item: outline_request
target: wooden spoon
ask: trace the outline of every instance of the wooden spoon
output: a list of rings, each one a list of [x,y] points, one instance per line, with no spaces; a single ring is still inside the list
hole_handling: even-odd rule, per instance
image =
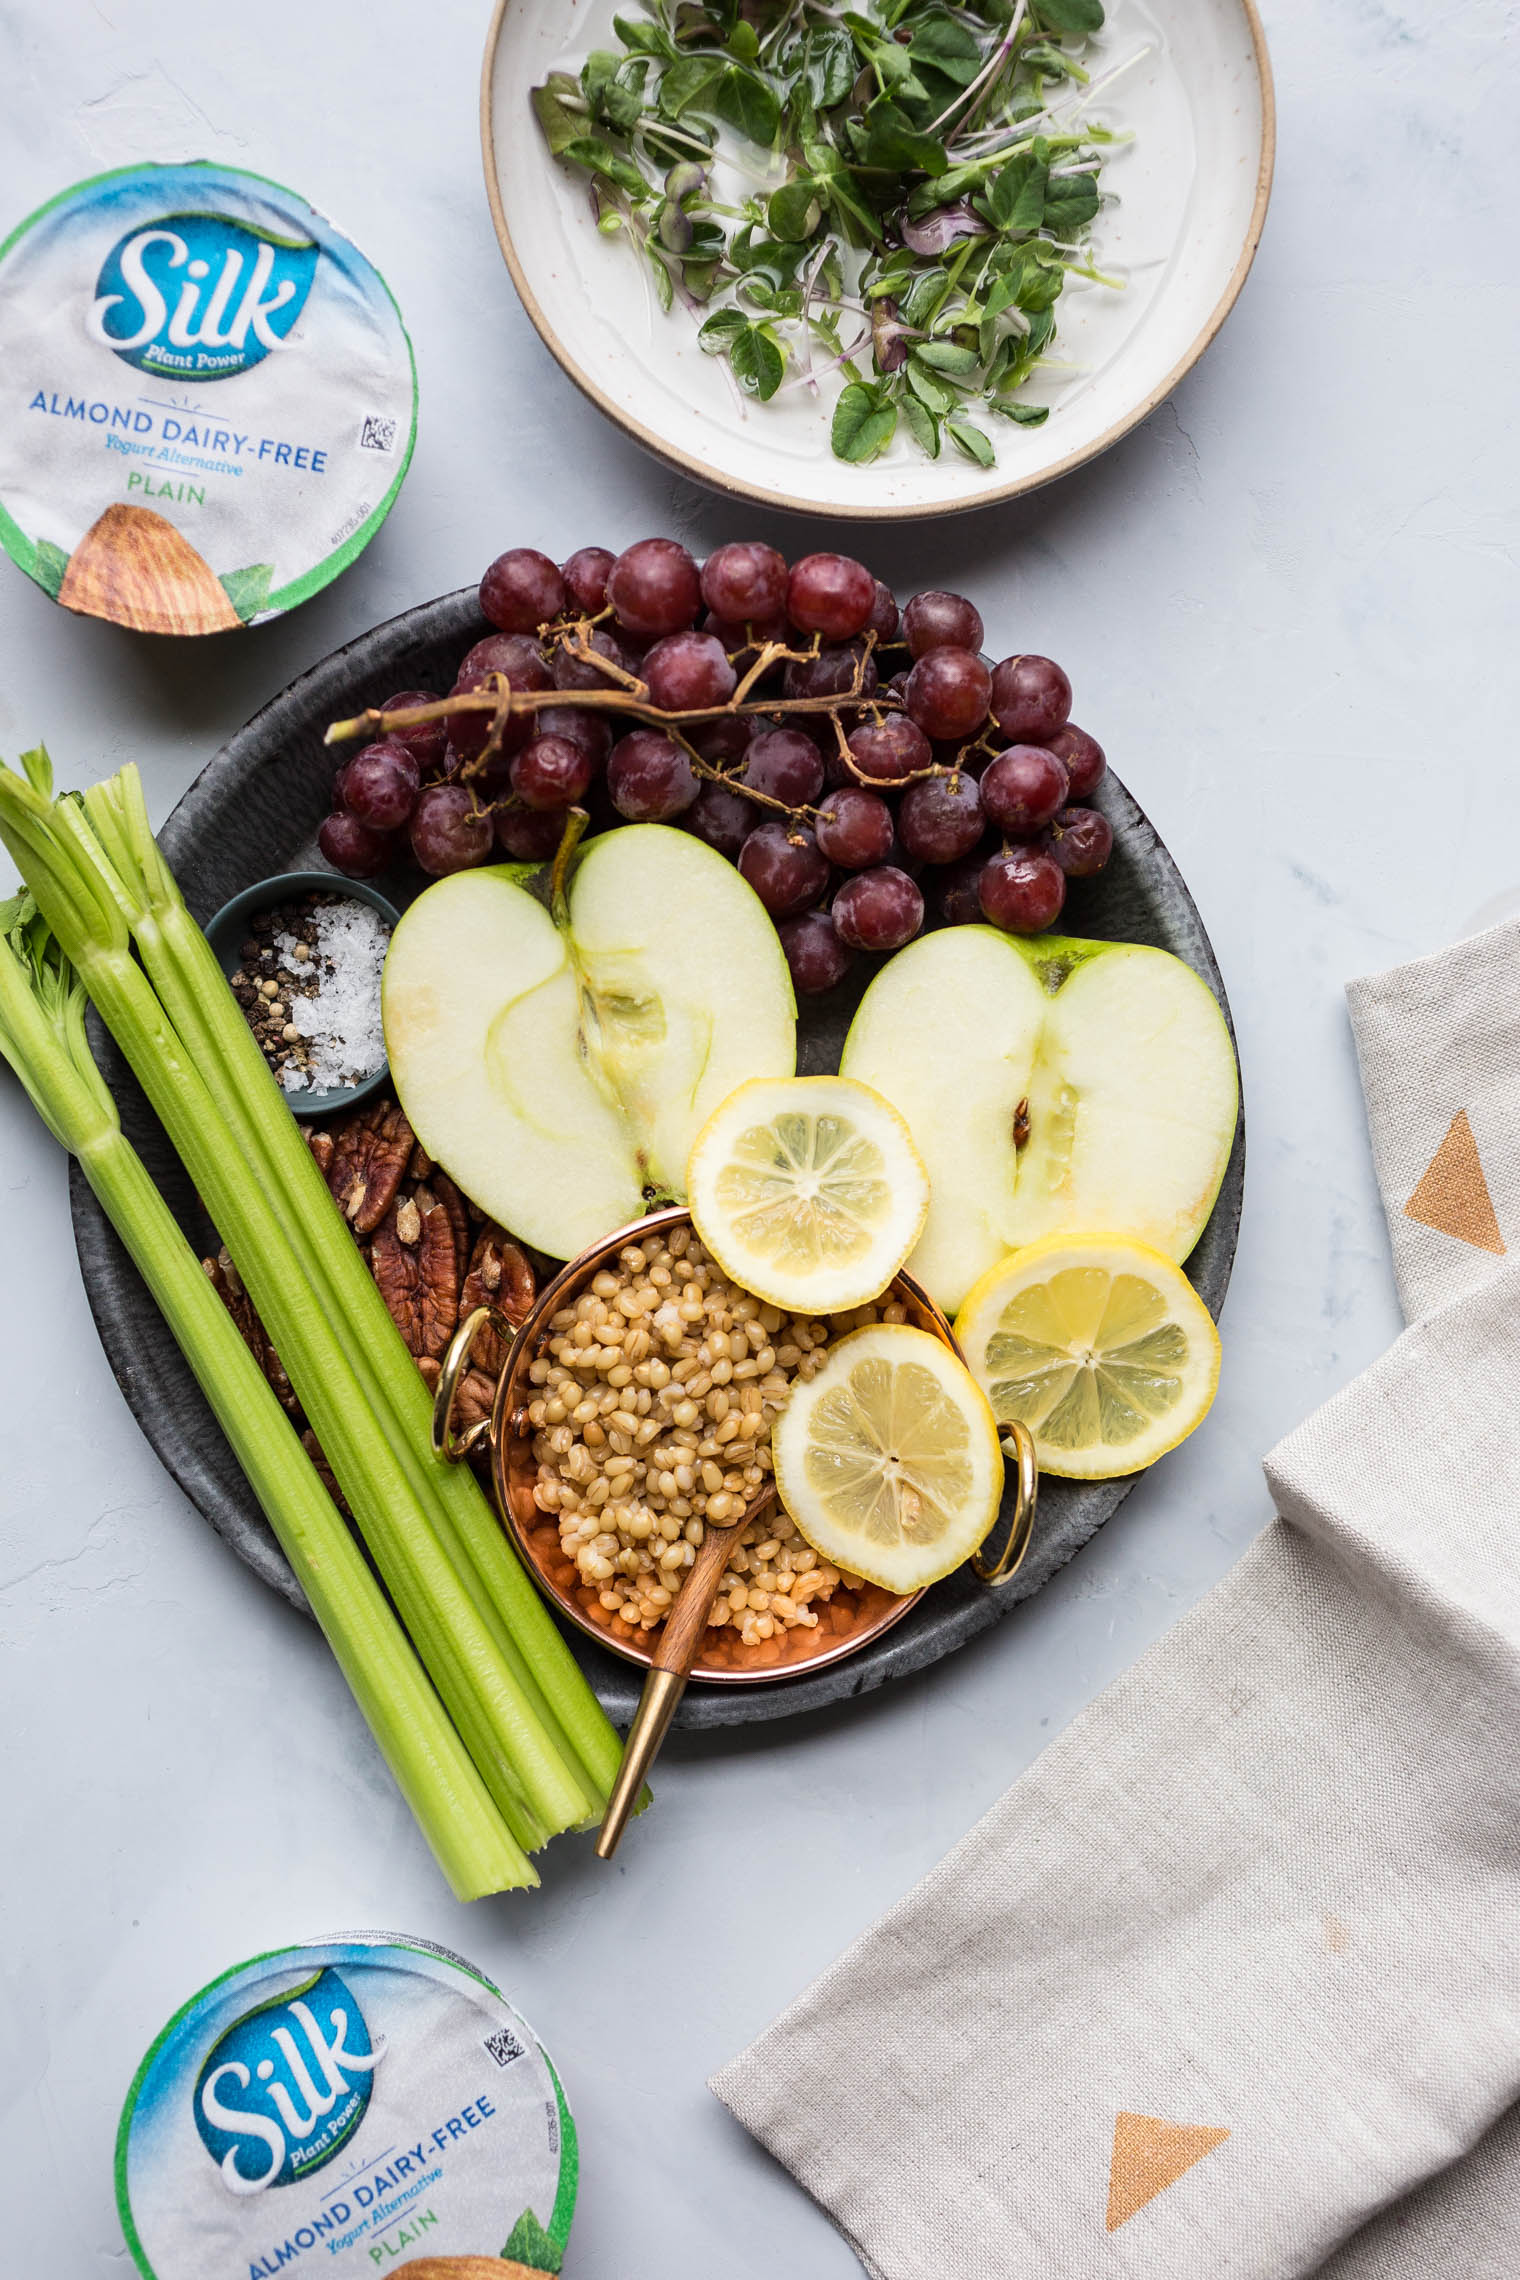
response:
[[[776,1488],[771,1482],[734,1521],[721,1526],[706,1519],[703,1540],[661,1630],[644,1688],[626,1739],[619,1771],[608,1802],[595,1849],[602,1859],[612,1858],[687,1684],[720,1581],[739,1533],[751,1522],[766,1516],[776,1502]]]

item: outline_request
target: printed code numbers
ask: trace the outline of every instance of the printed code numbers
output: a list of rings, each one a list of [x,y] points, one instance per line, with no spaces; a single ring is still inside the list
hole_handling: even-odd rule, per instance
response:
[[[393,449],[396,435],[396,419],[371,415],[364,418],[359,444],[362,448],[388,453]]]
[[[485,2048],[499,2066],[505,2067],[524,2055],[524,2047],[509,2028],[503,2027],[485,2041]]]

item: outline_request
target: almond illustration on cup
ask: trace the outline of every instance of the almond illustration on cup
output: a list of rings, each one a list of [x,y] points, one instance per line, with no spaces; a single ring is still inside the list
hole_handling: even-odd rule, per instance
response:
[[[57,596],[61,606],[140,631],[179,635],[198,635],[238,627],[241,621],[220,581],[194,546],[171,522],[149,509],[118,503],[107,508],[79,541],[70,558]]]
[[[539,2268],[527,2266],[513,2260],[467,2255],[413,2259],[396,2269],[396,2280],[548,2280]]]

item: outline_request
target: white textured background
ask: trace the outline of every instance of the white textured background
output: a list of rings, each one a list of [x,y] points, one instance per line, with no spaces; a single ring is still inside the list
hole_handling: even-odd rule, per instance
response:
[[[950,1663],[843,1712],[670,1746],[654,1811],[608,1871],[575,1842],[553,1849],[542,1892],[460,1911],[447,1901],[313,1633],[242,1571],[162,1474],[117,1395],[90,1327],[69,1236],[62,1160],[7,1080],[0,1083],[3,1443],[0,1447],[1,2165],[8,2271],[44,2280],[102,2280],[125,2269],[111,2193],[111,2139],[131,2070],[169,2010],[220,1967],[283,1938],[354,1923],[393,1925],[452,1943],[502,1980],[556,2055],[581,2125],[585,2180],[569,2265],[577,2280],[847,2280],[851,2252],[709,2100],[702,2079],[933,1861],[1089,1698],[1228,1568],[1267,1516],[1259,1453],[1384,1347],[1397,1325],[1340,984],[1520,906],[1514,446],[1517,8],[1495,0],[1433,8],[1408,0],[1275,0],[1268,21],[1282,111],[1277,186],[1257,267],[1223,336],[1174,401],[1098,465],[1023,505],[869,541],[872,566],[898,586],[963,585],[984,609],[991,647],[1047,650],[1073,673],[1077,706],[1174,850],[1212,932],[1240,1030],[1252,1148],[1221,1395],[1211,1419],[1046,1592]],[[472,578],[495,551],[679,533],[699,549],[749,529],[798,549],[799,524],[731,513],[612,434],[540,350],[499,261],[481,187],[475,104],[484,7],[268,0],[255,12],[182,0],[13,0],[0,17],[0,232],[72,180],[135,157],[218,157],[283,179],[352,230],[394,286],[418,349],[421,435],[407,486],[380,540],[334,588],[272,628],[176,648],[66,616],[0,560],[0,752],[46,737],[66,782],[138,760],[160,817],[223,738],[296,672],[372,622]]]

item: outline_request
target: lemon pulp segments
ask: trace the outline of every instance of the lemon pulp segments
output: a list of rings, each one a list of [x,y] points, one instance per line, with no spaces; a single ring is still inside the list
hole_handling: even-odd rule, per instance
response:
[[[839,1265],[859,1259],[872,1249],[874,1228],[890,1211],[891,1193],[883,1151],[864,1130],[834,1114],[810,1115],[798,1110],[750,1124],[732,1141],[730,1155],[714,1182],[716,1199],[740,1240],[786,1272],[805,1271],[816,1264]]]
[[[774,1432],[778,1482],[786,1509],[815,1548],[843,1567],[898,1592],[912,1591],[948,1572],[980,1544],[998,1511],[1003,1471],[993,1418],[971,1376],[950,1349],[925,1332],[892,1323],[858,1331],[838,1342],[817,1378],[796,1388]]]
[[[817,1313],[839,1312],[873,1301],[888,1286],[921,1232],[928,1205],[928,1180],[904,1122],[891,1106],[867,1088],[837,1077],[754,1080],[727,1097],[698,1136],[687,1164],[687,1187],[694,1224],[710,1252],[733,1280],[770,1304]]]
[[[1147,1247],[1109,1237],[1051,1239],[1014,1254],[984,1278],[968,1297],[959,1325],[968,1356],[1000,1422],[1018,1419],[1033,1434],[1041,1464],[1056,1472],[1103,1478],[1148,1464],[1192,1430],[1211,1404],[1218,1372],[1218,1337],[1202,1303],[1175,1265]]]
[[[1094,1268],[1070,1268],[1020,1294],[1003,1310],[1002,1329],[988,1342],[987,1357],[995,1413],[1039,1425],[1044,1438],[1056,1447],[1086,1447],[1098,1440],[1115,1447],[1134,1440],[1178,1403],[1187,1363],[1187,1337],[1154,1287],[1131,1273],[1111,1277]],[[1074,1356],[1084,1348],[1093,1357],[1084,1363]]]
[[[932,1544],[942,1536],[975,1482],[965,1415],[947,1399],[935,1378],[917,1362],[894,1367],[880,1357],[864,1356],[815,1405],[804,1464],[809,1487],[841,1526],[873,1543],[889,1547]]]

